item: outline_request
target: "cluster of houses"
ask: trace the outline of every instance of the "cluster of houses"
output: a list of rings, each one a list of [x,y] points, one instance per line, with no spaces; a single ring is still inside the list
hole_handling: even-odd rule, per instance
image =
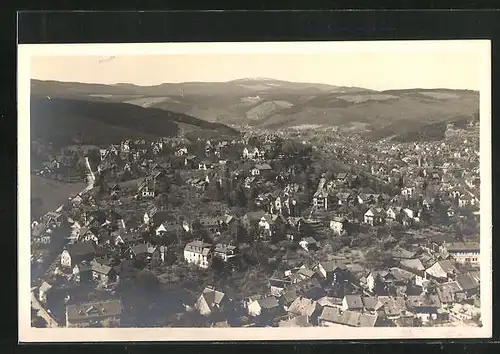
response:
[[[73,213],[69,217],[63,209],[46,215],[32,225],[32,241],[37,244],[51,244],[51,232],[69,224],[58,263],[53,272],[72,284],[95,287],[111,292],[131,268],[158,268],[172,259],[181,260],[197,269],[210,269],[216,260],[229,267],[238,263],[242,254],[238,242],[210,242],[200,236],[202,231],[212,236],[228,232],[234,235],[245,231],[253,240],[271,245],[277,240],[289,240],[301,250],[296,257],[280,261],[275,272],[269,277],[267,293],[257,293],[240,301],[234,301],[229,294],[208,284],[200,293],[193,307],[204,317],[238,307],[253,324],[279,326],[413,326],[441,321],[470,321],[477,318],[479,305],[479,243],[467,240],[425,238],[410,250],[399,248],[392,249],[393,266],[385,269],[368,269],[360,262],[317,253],[325,244],[327,231],[339,237],[350,237],[358,232],[360,226],[372,228],[395,223],[409,228],[432,215],[436,199],[449,206],[450,211],[477,206],[478,201],[463,203],[463,194],[453,186],[432,197],[425,196],[423,187],[404,182],[398,195],[367,193],[361,192],[359,176],[351,172],[337,172],[328,180],[323,174],[309,201],[301,199],[306,186],[288,179],[293,173],[293,167],[278,171],[274,169],[274,160],[268,157],[273,148],[273,136],[266,135],[261,144],[250,144],[247,138],[229,141],[205,141],[201,143],[204,152],[200,157],[182,140],[160,140],[153,142],[127,140],[99,151],[99,160],[95,164],[95,175],[109,178],[125,171],[142,170],[140,177],[132,187],[132,195],[118,182],[109,187],[109,199],[118,202],[101,209],[90,193],[72,201]],[[227,177],[222,171],[225,166],[234,166],[230,176],[244,181],[243,186],[250,189],[265,184],[273,186],[271,191],[258,192],[253,201],[255,207],[242,215],[230,214],[212,215],[180,220],[155,202],[158,196],[166,193],[175,173],[180,170],[191,175],[183,183],[201,194],[213,183],[222,189]],[[66,307],[66,326],[93,326],[106,321],[119,326],[122,307],[120,299],[97,302],[67,302]],[[124,203],[145,203],[149,206],[133,221],[117,212],[113,206]],[[47,278],[38,289],[38,300],[44,304],[48,304],[48,296],[56,285]],[[423,160],[417,158],[416,168],[423,174],[422,178],[438,185],[443,182],[444,171],[434,179],[434,172],[428,177]],[[183,254],[174,254],[171,245],[183,239]],[[229,158],[226,151],[240,149],[237,159]],[[163,242],[152,242],[144,238],[144,234],[153,235]],[[376,178],[384,180],[383,171],[371,169]],[[410,169],[409,162],[394,175]],[[473,195],[474,182],[466,194]],[[469,150],[464,156],[475,161]],[[426,148],[428,160],[433,155]],[[242,170],[237,167],[243,164],[248,167]],[[398,156],[404,155],[398,146]]]
[[[204,317],[229,312],[237,306],[250,325],[290,327],[302,327],[315,326],[382,327],[391,326],[410,327],[457,321],[464,323],[478,318],[480,314],[479,305],[479,271],[459,272],[451,260],[440,260],[426,268],[418,258],[401,259],[399,266],[384,270],[364,272],[350,264],[337,260],[291,266],[282,271],[276,271],[269,281],[270,289],[268,293],[257,293],[236,304],[223,290],[208,286],[201,292],[193,307]],[[342,296],[334,290],[342,288]]]

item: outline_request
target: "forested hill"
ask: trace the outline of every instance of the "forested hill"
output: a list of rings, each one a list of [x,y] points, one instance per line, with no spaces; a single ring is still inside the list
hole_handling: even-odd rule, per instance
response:
[[[239,135],[238,131],[223,124],[204,121],[184,114],[156,108],[146,108],[131,104],[96,100],[87,100],[41,96],[33,96],[31,100],[31,132],[32,140],[40,140],[50,142],[54,145],[61,146],[72,144],[78,141],[85,144],[107,145],[113,143],[117,143],[124,139],[135,138],[154,139],[160,137],[175,136],[182,132],[199,132],[235,136]]]

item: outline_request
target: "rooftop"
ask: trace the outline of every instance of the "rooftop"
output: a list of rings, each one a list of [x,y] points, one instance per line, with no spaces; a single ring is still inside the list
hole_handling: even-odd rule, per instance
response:
[[[112,317],[121,315],[122,307],[121,300],[106,300],[108,301],[93,302],[89,302],[77,304],[70,305],[66,306],[66,310],[68,321],[74,321],[96,319],[108,317]]]

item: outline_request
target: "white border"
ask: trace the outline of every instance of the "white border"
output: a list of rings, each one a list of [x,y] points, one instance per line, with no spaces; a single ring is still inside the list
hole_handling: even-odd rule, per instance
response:
[[[386,41],[342,42],[274,42],[252,43],[198,43],[108,44],[18,45],[18,52],[18,203],[18,278],[19,300],[18,304],[19,342],[96,342],[137,341],[243,341],[308,340],[434,339],[457,338],[489,338],[492,334],[492,266],[491,260],[492,248],[491,160],[491,83],[490,40],[447,40],[443,41]],[[355,51],[419,52],[428,51],[478,52],[482,54],[480,100],[480,156],[481,194],[480,199],[481,225],[480,247],[481,275],[481,305],[483,328],[461,327],[403,328],[324,328],[320,327],[302,328],[172,328],[133,329],[129,328],[107,329],[79,329],[67,328],[47,329],[31,328],[30,313],[30,218],[29,214],[30,206],[30,64],[32,56],[77,55],[106,55],[198,54],[301,53],[317,53],[350,52]]]

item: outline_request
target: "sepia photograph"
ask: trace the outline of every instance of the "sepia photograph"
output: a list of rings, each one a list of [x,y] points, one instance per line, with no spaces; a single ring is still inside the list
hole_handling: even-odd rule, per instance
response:
[[[489,338],[492,330],[491,99],[490,42],[485,40],[403,41],[18,45],[19,207],[18,216],[19,340],[23,342],[134,341],[184,341]]]

